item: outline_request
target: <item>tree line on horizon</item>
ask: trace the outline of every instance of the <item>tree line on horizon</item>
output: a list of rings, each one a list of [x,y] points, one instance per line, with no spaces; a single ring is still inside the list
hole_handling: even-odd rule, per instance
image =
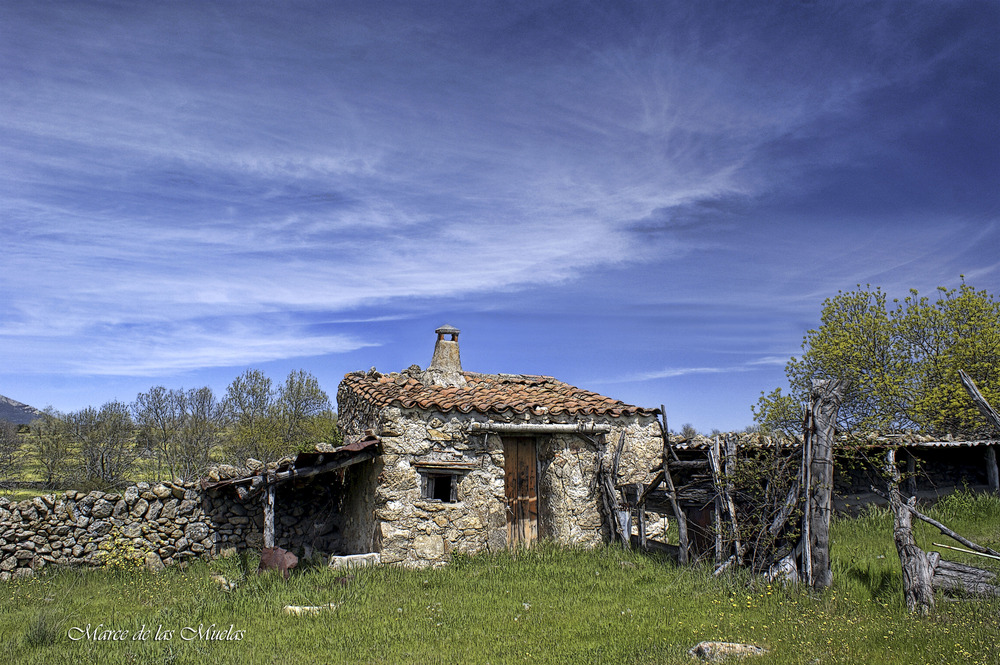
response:
[[[337,415],[315,376],[301,369],[290,372],[283,383],[276,385],[260,370],[248,369],[229,384],[223,397],[217,397],[209,387],[185,390],[153,386],[129,404],[117,400],[65,414],[48,407],[26,428],[0,421],[0,480],[17,478],[28,464],[34,463],[39,478],[49,486],[90,489],[118,487],[132,480],[141,466],[159,478],[191,480],[204,474],[211,464],[228,463],[241,467],[249,457],[268,463],[319,442],[338,443]]]

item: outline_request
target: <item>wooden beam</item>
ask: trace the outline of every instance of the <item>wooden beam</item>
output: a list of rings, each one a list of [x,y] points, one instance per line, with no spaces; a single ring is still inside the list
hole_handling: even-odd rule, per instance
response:
[[[912,503],[904,503],[903,505],[915,516],[919,519],[937,528],[941,533],[950,537],[960,543],[982,554],[990,555],[996,557],[1000,557],[1000,553],[990,548],[979,545],[961,536],[940,522],[929,517],[918,511]],[[887,496],[873,487],[871,488],[878,494],[892,501],[891,495]]]
[[[963,370],[959,370],[960,379],[963,385],[975,404],[982,414],[986,417],[997,433],[1000,433],[1000,415],[990,404],[981,393],[972,378]]]
[[[1000,472],[998,472],[998,468],[996,450],[994,446],[988,444],[985,451],[986,470],[990,489],[994,493],[1000,493]]]
[[[274,484],[294,479],[304,478],[326,473],[372,459],[379,455],[378,451],[373,447],[362,451],[348,458],[327,463],[322,465],[297,469],[293,468],[282,472],[269,472],[266,476],[260,477],[262,481],[255,481],[250,491],[246,494],[246,498],[250,498]]]
[[[275,545],[275,485],[274,481],[267,483],[267,488],[264,509],[264,519],[263,534],[264,548],[273,548]]]
[[[674,483],[670,472],[668,452],[670,452],[669,437],[667,432],[665,411],[661,404],[661,410],[663,414],[663,422],[657,419],[663,442],[663,455],[662,459],[664,480],[666,481],[672,510],[677,521],[678,527],[679,551],[678,560],[680,564],[687,565],[689,557],[689,542],[686,515],[680,508]]]

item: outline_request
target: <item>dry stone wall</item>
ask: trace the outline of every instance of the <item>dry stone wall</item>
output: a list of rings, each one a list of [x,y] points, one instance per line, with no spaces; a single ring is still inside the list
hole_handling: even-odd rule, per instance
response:
[[[67,491],[17,502],[0,497],[0,581],[31,575],[49,566],[101,566],[109,549],[119,549],[141,558],[150,569],[157,569],[194,558],[215,556],[245,549],[259,549],[263,544],[263,515],[261,499],[243,503],[225,491],[201,491],[196,484],[168,483],[139,483],[120,492],[87,492]],[[300,555],[350,553],[341,536],[339,484],[316,482],[303,487],[280,486],[276,496],[276,544]]]
[[[144,557],[146,565],[154,569],[190,558],[215,554],[230,541],[245,536],[246,527],[239,525],[242,507],[219,505],[190,485],[167,483],[154,485],[139,483],[119,493],[95,491],[87,493],[72,491],[42,496],[18,502],[0,499],[0,580],[30,575],[50,565],[95,566],[102,565],[106,550],[113,546],[126,549]]]

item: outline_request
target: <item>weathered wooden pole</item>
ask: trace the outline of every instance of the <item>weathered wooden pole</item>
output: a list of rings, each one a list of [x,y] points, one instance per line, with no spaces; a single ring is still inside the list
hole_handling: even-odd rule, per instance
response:
[[[893,535],[902,568],[904,597],[909,610],[925,615],[934,609],[934,601],[932,581],[933,569],[926,553],[917,546],[912,534],[912,521],[910,508],[916,497],[911,497],[909,506],[903,502],[898,487],[900,477],[896,464],[895,449],[890,449],[886,454],[886,469],[889,503],[894,515]]]
[[[715,533],[714,544],[715,564],[721,564],[724,558],[722,528],[721,518],[722,512],[722,507],[721,492],[719,491],[720,483],[718,464],[720,456],[720,446],[719,437],[715,436],[711,449],[709,453],[710,468],[713,476],[713,483],[716,489],[714,500],[714,505],[713,528]]]
[[[832,583],[832,572],[830,560],[830,541],[829,532],[832,507],[833,479],[833,450],[837,411],[849,385],[846,380],[813,381],[810,406],[812,427],[805,433],[810,440],[808,448],[810,452],[807,492],[808,512],[808,538],[807,542],[809,569],[807,578],[815,589],[828,588]]]
[[[909,496],[915,496],[917,492],[916,483],[916,459],[911,449],[904,449],[906,454],[907,471],[906,472],[906,489]]]
[[[997,433],[1000,433],[1000,415],[992,406],[981,393],[974,381],[964,370],[959,370],[960,380],[976,406]],[[996,452],[993,446],[986,446],[985,461],[988,480],[992,492],[1000,494],[1000,473],[998,469]]]
[[[686,515],[680,506],[677,493],[669,467],[669,457],[671,452],[666,419],[665,407],[661,404],[661,413],[663,420],[657,419],[661,434],[663,444],[662,457],[662,469],[664,480],[667,486],[671,507],[677,521],[679,549],[678,560],[680,564],[687,565],[689,558],[689,542]]]
[[[998,470],[997,458],[994,446],[988,445],[985,452],[986,466],[988,481],[990,489],[993,493],[1000,493],[1000,473]]]
[[[273,473],[269,473],[266,494],[264,510],[263,541],[264,548],[271,548],[275,547],[275,516],[274,512],[275,496],[275,483],[273,480]]]

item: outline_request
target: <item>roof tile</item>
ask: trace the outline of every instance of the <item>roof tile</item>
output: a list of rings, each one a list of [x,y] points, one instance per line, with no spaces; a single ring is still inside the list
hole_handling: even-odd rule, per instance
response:
[[[544,410],[550,415],[601,415],[605,416],[654,415],[658,410],[630,405],[596,393],[578,388],[547,376],[528,375],[486,374],[463,372],[467,382],[464,387],[447,387],[425,384],[405,374],[382,375],[376,372],[354,372],[346,375],[340,386],[340,391],[347,391],[370,402],[384,407],[390,405],[431,410],[486,413],[512,411],[519,414],[529,411]]]

